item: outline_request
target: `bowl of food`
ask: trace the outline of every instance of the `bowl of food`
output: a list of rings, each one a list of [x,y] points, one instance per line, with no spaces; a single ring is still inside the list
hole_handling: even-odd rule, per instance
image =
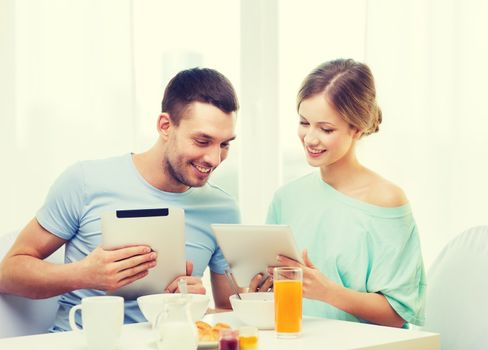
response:
[[[153,325],[158,314],[164,310],[165,303],[180,300],[185,297],[190,306],[190,313],[193,321],[200,320],[206,313],[210,300],[208,295],[198,294],[188,294],[185,296],[179,293],[166,293],[162,294],[154,294],[142,296],[136,299],[141,311],[146,319]]]
[[[256,327],[259,329],[274,329],[274,294],[271,292],[261,293],[241,293],[240,295],[242,299],[238,299],[237,295],[232,295],[229,299],[235,314],[240,321],[247,325]]]

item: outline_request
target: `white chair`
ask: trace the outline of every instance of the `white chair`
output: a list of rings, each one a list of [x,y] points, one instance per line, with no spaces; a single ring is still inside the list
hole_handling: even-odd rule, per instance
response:
[[[12,295],[0,294],[0,338],[46,333],[51,325],[53,324],[58,305],[58,297],[36,300]],[[10,248],[18,235],[18,231],[0,235],[0,261],[4,256]],[[64,245],[47,259],[51,262],[62,263],[64,260]]]
[[[466,349],[473,350],[488,349],[488,322],[486,318],[488,314],[488,226],[480,226],[469,229],[456,237],[446,245],[429,270],[427,281],[426,322],[423,329],[440,333],[441,339],[441,346],[442,350]]]

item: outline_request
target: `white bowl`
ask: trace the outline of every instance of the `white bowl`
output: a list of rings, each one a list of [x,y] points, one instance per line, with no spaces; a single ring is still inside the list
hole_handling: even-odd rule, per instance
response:
[[[235,295],[233,295],[229,298],[233,311],[240,320],[247,325],[256,327],[259,329],[274,329],[274,295],[271,291],[266,293],[241,293],[242,300]]]
[[[155,294],[142,296],[136,299],[141,311],[146,319],[153,325],[156,317],[162,310],[163,312],[165,302],[176,299],[181,298],[181,293],[167,293],[163,294]],[[204,316],[209,304],[210,299],[208,295],[198,294],[188,294],[188,298],[190,303],[190,309],[192,320],[195,321],[200,320]]]

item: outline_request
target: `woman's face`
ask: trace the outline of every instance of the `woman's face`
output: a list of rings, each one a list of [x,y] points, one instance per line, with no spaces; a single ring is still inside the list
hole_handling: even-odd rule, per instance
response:
[[[340,116],[328,102],[323,94],[318,94],[302,101],[299,108],[299,119],[298,135],[303,145],[308,163],[314,167],[326,167],[335,163],[343,159],[352,154],[354,141],[358,137],[360,133],[346,122]]]

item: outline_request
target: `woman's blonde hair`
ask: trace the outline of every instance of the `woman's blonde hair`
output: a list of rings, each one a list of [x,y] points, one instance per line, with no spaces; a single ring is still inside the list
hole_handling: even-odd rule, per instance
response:
[[[323,92],[324,96],[331,105],[349,125],[364,133],[362,135],[367,135],[377,132],[382,119],[382,113],[376,101],[376,93],[373,75],[367,65],[362,63],[357,62],[352,59],[338,59],[321,64],[308,75],[303,82],[297,97],[297,111],[302,101]]]

